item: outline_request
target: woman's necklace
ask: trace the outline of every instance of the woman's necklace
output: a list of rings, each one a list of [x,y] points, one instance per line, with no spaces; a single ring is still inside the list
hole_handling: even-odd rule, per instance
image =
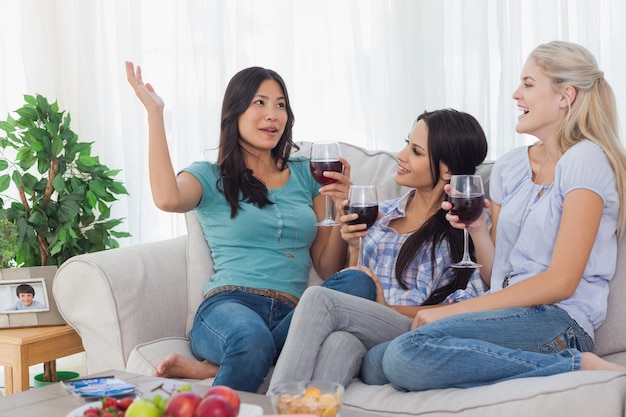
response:
[[[283,255],[288,259],[294,259],[297,247],[298,233],[298,221],[294,207],[289,193],[287,187],[288,178],[283,181],[283,185],[280,189],[284,191],[287,197],[294,220],[295,237],[294,238],[293,250],[290,252],[287,251],[283,243],[282,236],[284,223],[282,214],[278,206],[278,199],[273,198],[273,205],[274,215],[270,214],[277,228],[277,234]],[[270,197],[274,197],[275,193],[270,189],[269,190]],[[284,169],[279,173],[281,180]]]

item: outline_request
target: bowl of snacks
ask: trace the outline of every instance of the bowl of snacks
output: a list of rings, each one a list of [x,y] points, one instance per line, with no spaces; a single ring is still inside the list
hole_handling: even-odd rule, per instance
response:
[[[341,384],[323,381],[311,381],[307,382],[288,382],[277,384],[270,389],[269,394],[275,412],[280,415],[291,414],[307,414],[322,417],[339,417],[344,388]]]

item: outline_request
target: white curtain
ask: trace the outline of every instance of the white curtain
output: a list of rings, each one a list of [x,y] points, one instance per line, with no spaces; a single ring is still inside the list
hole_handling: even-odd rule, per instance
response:
[[[114,204],[113,215],[127,219],[123,225],[134,237],[119,242],[124,246],[177,236],[185,233],[183,216],[159,212],[151,201],[146,168],[147,135],[144,110],[125,81],[124,60],[131,60],[143,67],[145,80],[153,84],[166,103],[166,123],[173,162],[177,170],[200,158],[215,159],[222,97],[227,82],[237,70],[255,65],[273,68],[285,78],[296,115],[295,140],[340,140],[372,149],[398,150],[418,113],[448,106],[474,114],[488,133],[491,160],[530,140],[513,132],[518,110],[510,95],[519,82],[519,72],[528,53],[539,43],[559,39],[581,43],[592,51],[616,93],[622,122],[626,117],[625,91],[626,55],[622,52],[626,39],[626,5],[620,0],[189,0],[0,0],[0,121],[22,104],[22,94],[42,93],[72,115],[72,126],[82,141],[94,142],[93,151],[109,168],[124,169],[120,175],[131,195]]]

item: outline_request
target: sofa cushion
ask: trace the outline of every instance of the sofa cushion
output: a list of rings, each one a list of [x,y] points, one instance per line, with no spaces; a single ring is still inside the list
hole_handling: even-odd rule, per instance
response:
[[[177,353],[190,359],[197,360],[191,351],[189,340],[188,338],[174,337],[168,337],[137,345],[130,354],[127,363],[126,369],[127,371],[144,375],[153,375],[159,363],[170,353]],[[270,372],[265,378],[263,383],[259,388],[259,393],[265,393],[268,388],[272,373],[271,369]],[[203,380],[189,379],[180,379],[186,381],[208,385],[212,385],[214,378],[208,378]]]
[[[198,308],[202,301],[203,288],[207,281],[214,271],[211,250],[206,240],[196,210],[185,213],[188,240],[187,245],[187,291],[188,301],[187,308],[186,335],[190,333],[195,315]]]
[[[618,256],[615,274],[609,285],[610,290],[609,294],[607,316],[606,320],[597,330],[595,334],[595,351],[599,356],[604,356],[617,354],[610,359],[626,365],[626,330],[625,326],[626,320],[626,277],[626,232],[624,235],[619,239],[617,252]]]
[[[357,380],[350,384],[344,395],[344,403],[348,408],[367,411],[379,416],[421,416],[426,417],[460,415],[465,417],[562,416],[624,416],[624,405],[626,401],[626,374],[612,371],[579,371],[547,377],[515,379],[492,385],[461,389],[456,388],[418,392],[399,392],[390,385],[380,386],[369,386]]]
[[[132,351],[129,356],[126,367],[127,371],[143,375],[153,375],[156,370],[156,366],[169,354],[175,352],[189,358],[193,358],[188,338],[180,337],[166,337],[137,345]]]

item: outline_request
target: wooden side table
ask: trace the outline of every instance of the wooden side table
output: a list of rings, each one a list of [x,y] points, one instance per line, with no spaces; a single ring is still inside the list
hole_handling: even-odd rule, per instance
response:
[[[47,326],[28,328],[0,329],[0,365],[5,366],[5,395],[29,390],[29,366],[47,362],[54,370],[56,359],[84,351],[81,338],[70,325]]]

